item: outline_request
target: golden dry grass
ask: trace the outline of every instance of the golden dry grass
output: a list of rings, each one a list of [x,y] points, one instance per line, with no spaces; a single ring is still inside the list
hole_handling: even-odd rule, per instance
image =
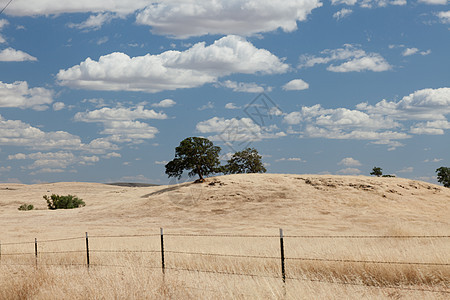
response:
[[[390,262],[449,263],[450,239],[411,239],[405,238],[373,239],[297,238],[293,235],[449,235],[449,217],[450,189],[423,182],[397,178],[377,178],[357,176],[247,174],[215,177],[202,184],[132,188],[90,183],[61,183],[32,185],[0,184],[0,238],[3,254],[0,267],[0,299],[247,299],[335,299],[352,298],[395,299],[447,299],[450,294],[431,292],[426,290],[449,290],[450,266],[343,262],[293,259],[298,258]],[[42,196],[50,193],[78,195],[88,204],[81,209],[48,211]],[[281,283],[278,228],[283,228],[285,233],[286,272],[288,279],[285,286]],[[162,277],[159,249],[159,227],[165,227],[166,275]],[[177,236],[170,233],[271,235],[275,237],[256,238],[197,236]],[[36,236],[39,244],[38,268],[34,267],[34,244],[5,245],[9,242],[33,242]],[[84,231],[89,233],[91,267],[88,273],[86,266]],[[270,258],[238,257],[185,254],[175,252],[209,253],[242,256],[262,256]],[[22,203],[33,204],[39,210],[17,211]],[[118,238],[102,235],[143,235],[155,236]],[[52,242],[39,241],[76,237],[72,240]],[[217,273],[253,274],[258,276],[225,275]],[[103,250],[123,250],[119,253],[99,252]],[[31,253],[27,255],[7,255],[7,253]],[[73,251],[81,251],[73,253],[47,253]],[[204,270],[210,272],[197,272],[188,270]]]

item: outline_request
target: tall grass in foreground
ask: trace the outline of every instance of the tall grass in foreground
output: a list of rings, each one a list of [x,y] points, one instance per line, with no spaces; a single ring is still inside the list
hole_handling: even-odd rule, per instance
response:
[[[138,238],[94,238],[90,239],[91,257],[91,268],[87,270],[83,240],[45,244],[41,245],[37,265],[29,245],[18,245],[2,248],[3,255],[0,266],[0,299],[256,299],[332,299],[355,298],[388,299],[449,299],[450,266],[341,262],[324,261],[319,259],[353,260],[389,262],[448,263],[448,250],[450,246],[448,239],[429,239],[419,240],[409,239],[345,240],[303,239],[285,238],[285,244],[287,281],[282,283],[279,256],[279,240],[275,238],[188,237],[168,236],[165,240],[166,272],[162,275],[158,237]],[[49,253],[74,250],[81,251],[72,253]],[[5,255],[9,253],[31,253],[26,255]],[[426,290],[447,291],[447,293],[426,291]],[[218,256],[210,254],[235,255],[231,256]],[[314,260],[299,260],[299,258],[318,259]]]

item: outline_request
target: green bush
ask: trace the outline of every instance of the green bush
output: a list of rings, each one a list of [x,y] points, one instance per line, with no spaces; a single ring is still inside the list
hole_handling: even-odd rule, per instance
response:
[[[81,199],[77,197],[72,195],[62,196],[54,194],[53,193],[50,197],[46,195],[42,196],[47,202],[48,208],[52,210],[57,209],[68,209],[77,208],[83,206],[85,206],[85,202]]]
[[[30,204],[22,204],[18,209],[18,210],[23,211],[33,210],[34,208],[34,206]]]

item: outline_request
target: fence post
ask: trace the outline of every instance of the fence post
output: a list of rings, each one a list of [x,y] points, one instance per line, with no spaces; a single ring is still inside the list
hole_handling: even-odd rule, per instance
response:
[[[37,269],[38,257],[38,249],[37,238],[35,238],[35,265]]]
[[[284,250],[283,231],[280,227],[280,244],[281,260],[281,264],[282,278],[284,284],[286,279],[285,270],[285,261]]]
[[[88,234],[86,231],[86,259],[88,271],[89,271],[89,241]]]
[[[163,228],[160,228],[161,247],[161,251],[162,267],[162,271],[164,275],[165,272],[165,268],[164,251],[164,243],[163,232]]]

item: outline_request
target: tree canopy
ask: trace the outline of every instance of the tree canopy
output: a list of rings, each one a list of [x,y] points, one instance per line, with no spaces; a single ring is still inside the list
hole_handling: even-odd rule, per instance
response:
[[[374,167],[372,170],[372,173],[371,171],[370,175],[374,175],[378,177],[382,176],[382,168],[378,167]]]
[[[245,150],[241,151],[235,153],[223,168],[223,173],[227,174],[250,173],[264,173],[267,171],[262,162],[262,158],[258,153],[258,151],[254,148],[246,148]]]
[[[195,137],[189,137],[180,142],[180,145],[175,150],[175,157],[172,161],[168,162],[165,166],[166,171],[164,172],[170,177],[175,177],[180,178],[185,170],[190,172],[187,174],[191,177],[197,175],[202,182],[205,176],[218,172],[220,163],[219,159],[219,155],[221,148],[213,145],[211,141],[205,138]]]
[[[441,167],[437,169],[436,170],[437,174],[437,178],[438,182],[443,184],[445,188],[446,187],[450,187],[450,168],[446,167]]]

